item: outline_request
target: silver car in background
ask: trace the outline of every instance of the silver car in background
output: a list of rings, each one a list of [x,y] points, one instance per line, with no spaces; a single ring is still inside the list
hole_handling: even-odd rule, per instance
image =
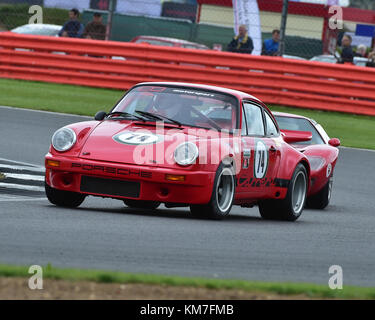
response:
[[[47,24],[27,24],[15,28],[9,31],[20,34],[22,34],[49,36],[53,36],[57,37],[59,32],[62,28],[63,27],[59,25]]]

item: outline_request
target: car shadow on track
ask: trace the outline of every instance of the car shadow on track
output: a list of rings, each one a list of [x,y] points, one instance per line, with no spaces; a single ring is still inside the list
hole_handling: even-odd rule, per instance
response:
[[[56,207],[52,205],[48,205],[49,207],[61,210],[69,210],[69,212],[75,211],[88,213],[92,212],[108,214],[127,215],[159,218],[184,219],[188,220],[205,221],[221,223],[229,222],[234,223],[240,223],[247,222],[267,224],[291,224],[284,221],[277,221],[265,220],[258,216],[232,213],[223,220],[215,220],[204,218],[198,218],[191,216],[188,208],[170,209],[166,208],[162,208],[153,210],[149,209],[139,209],[123,207],[124,208],[118,207],[107,208],[99,207],[81,207],[72,209],[62,208]],[[309,222],[303,221],[297,221],[297,223],[307,223]]]

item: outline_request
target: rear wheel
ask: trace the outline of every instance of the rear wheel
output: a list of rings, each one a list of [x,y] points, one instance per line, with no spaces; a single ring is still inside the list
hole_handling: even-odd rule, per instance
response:
[[[232,207],[235,193],[235,185],[234,172],[232,166],[221,163],[216,173],[213,189],[210,202],[204,205],[191,205],[190,208],[191,214],[196,217],[203,218],[208,218],[215,219],[219,220],[225,218],[229,214]]]
[[[331,178],[327,183],[323,188],[323,189],[316,194],[307,198],[307,207],[315,209],[323,209],[327,207],[329,203],[331,198],[333,181]]]
[[[82,204],[86,196],[86,195],[74,192],[60,190],[50,187],[46,182],[45,184],[45,189],[46,195],[48,199],[52,204],[63,207],[68,207],[72,208],[77,207]]]
[[[160,205],[162,203],[155,201],[145,201],[129,199],[127,199],[123,201],[125,204],[127,206],[131,208],[149,209],[152,210],[157,209]]]
[[[307,184],[308,178],[306,168],[302,164],[298,164],[295,170],[292,178],[289,184],[288,190],[285,199],[279,200],[266,200],[259,203],[259,210],[262,218],[272,220],[277,220],[294,221],[298,219],[302,213],[303,209],[305,205],[308,183]]]

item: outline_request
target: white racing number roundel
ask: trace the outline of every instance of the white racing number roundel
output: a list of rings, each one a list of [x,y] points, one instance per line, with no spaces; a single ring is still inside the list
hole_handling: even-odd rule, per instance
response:
[[[158,135],[150,133],[144,132],[138,132],[128,131],[126,132],[122,132],[118,134],[113,137],[114,140],[120,143],[133,145],[152,144],[157,142],[161,140],[161,139]]]
[[[267,147],[264,142],[259,140],[260,141],[257,141],[255,146],[254,167],[254,177],[258,179],[260,179],[264,178],[267,172],[268,164],[268,156]]]

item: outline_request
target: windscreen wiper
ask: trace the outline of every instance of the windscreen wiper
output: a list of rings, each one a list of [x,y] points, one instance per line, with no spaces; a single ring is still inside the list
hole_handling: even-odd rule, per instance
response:
[[[149,112],[137,110],[134,111],[142,115],[151,117],[155,119],[163,121],[162,120],[164,119],[168,121],[176,124],[181,127],[183,125],[180,122],[167,117],[159,114],[156,114]]]
[[[132,117],[142,121],[146,121],[146,119],[142,117],[126,112],[114,111],[116,112],[112,112],[108,114],[107,114],[106,118],[107,117],[114,115],[122,116],[127,117]]]

